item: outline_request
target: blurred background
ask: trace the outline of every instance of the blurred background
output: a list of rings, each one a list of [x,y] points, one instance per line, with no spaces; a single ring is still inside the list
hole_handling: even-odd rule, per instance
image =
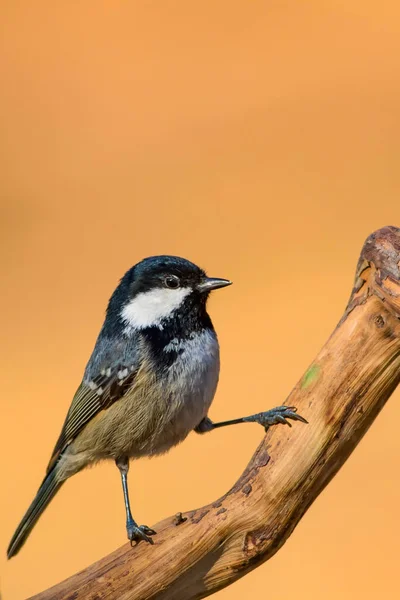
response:
[[[234,286],[210,299],[210,310],[222,345],[222,371],[219,389],[210,414],[213,419],[234,418],[281,404],[336,325],[347,302],[360,249],[367,235],[383,225],[400,225],[400,3],[359,0],[235,1],[94,2],[3,0],[1,11],[1,284],[2,382],[0,434],[1,485],[0,506],[0,588],[4,600],[21,600],[63,579],[125,543],[124,515],[118,470],[107,463],[73,477],[53,501],[19,555],[8,563],[4,554],[11,535],[35,493],[103,319],[106,302],[122,274],[143,256],[160,253],[180,254],[200,264],[212,275],[234,279]],[[265,596],[277,600],[357,599],[394,598],[399,594],[400,506],[400,392],[396,392],[347,463],[309,510],[283,549],[270,561],[215,596],[220,600]],[[230,428],[202,437],[193,435],[166,456],[133,464],[130,484],[135,518],[150,525],[170,514],[202,506],[225,492],[241,473],[262,437],[261,427]]]

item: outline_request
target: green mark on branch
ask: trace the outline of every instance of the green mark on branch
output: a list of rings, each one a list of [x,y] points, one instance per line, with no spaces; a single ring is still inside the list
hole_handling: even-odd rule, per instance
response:
[[[304,389],[310,386],[318,377],[320,373],[320,368],[318,365],[314,364],[308,369],[303,378],[301,382],[301,388]]]

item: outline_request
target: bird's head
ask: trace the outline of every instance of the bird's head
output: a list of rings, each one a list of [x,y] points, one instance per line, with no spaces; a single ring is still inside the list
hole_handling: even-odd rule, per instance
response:
[[[210,291],[230,285],[231,281],[225,279],[208,277],[203,270],[191,262],[183,258],[172,256],[155,256],[146,258],[134,266],[125,274],[110,300],[108,311],[108,317],[117,318],[124,323],[126,330],[140,330],[152,327],[163,328],[166,322],[172,317],[185,317],[205,309],[206,301]]]

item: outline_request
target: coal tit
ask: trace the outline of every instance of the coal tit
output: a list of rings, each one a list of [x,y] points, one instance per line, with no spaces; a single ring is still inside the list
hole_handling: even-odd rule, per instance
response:
[[[104,322],[80,385],[74,397],[49,463],[45,477],[34,499],[13,536],[8,549],[9,559],[18,552],[45,508],[66,480],[87,466],[103,459],[113,459],[120,470],[125,501],[127,534],[130,542],[144,540],[151,543],[155,531],[146,526],[138,526],[131,514],[127,483],[129,459],[160,454],[184,440],[191,431],[202,433],[227,425],[246,422],[258,422],[266,428],[277,423],[289,424],[288,419],[306,422],[293,407],[282,406],[263,413],[214,424],[207,415],[217,387],[219,372],[219,346],[216,334],[206,308],[207,299],[211,291],[231,285],[230,280],[207,277],[202,269],[185,259],[172,256],[157,256],[144,259],[127,272],[110,298]]]

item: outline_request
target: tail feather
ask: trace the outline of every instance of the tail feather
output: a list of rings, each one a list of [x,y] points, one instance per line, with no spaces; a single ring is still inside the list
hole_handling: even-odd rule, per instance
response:
[[[63,482],[58,480],[58,465],[56,464],[52,470],[47,474],[40,487],[35,497],[20,523],[15,532],[12,538],[7,551],[7,557],[10,558],[18,553],[25,542],[31,531],[39,518],[51,500],[60,488]]]

